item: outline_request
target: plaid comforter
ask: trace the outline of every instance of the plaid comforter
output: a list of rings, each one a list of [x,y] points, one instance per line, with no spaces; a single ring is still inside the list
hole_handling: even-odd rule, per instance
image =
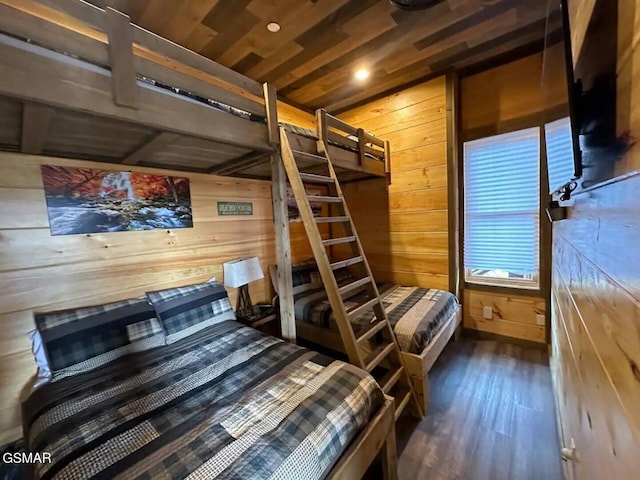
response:
[[[382,404],[383,394],[371,376],[352,366],[265,335],[232,321],[226,321],[172,344],[129,356],[93,371],[45,385],[33,393],[22,406],[27,451],[51,453],[52,463],[36,465],[34,475],[36,479],[133,478],[149,479],[168,478],[211,479],[215,478],[260,479],[274,478],[317,479],[326,475],[350,442]]]
[[[456,311],[458,304],[454,295],[442,290],[386,284],[378,285],[389,320],[392,325],[402,352],[421,353],[446,320]],[[294,306],[296,321],[308,323],[325,328],[337,330],[337,325],[333,316],[330,305],[323,287],[306,291],[295,296]],[[375,316],[372,309],[352,321],[356,331],[367,326]],[[369,297],[363,292],[345,299],[345,305],[348,310],[365,302]],[[353,280],[346,280],[338,283],[348,283]]]

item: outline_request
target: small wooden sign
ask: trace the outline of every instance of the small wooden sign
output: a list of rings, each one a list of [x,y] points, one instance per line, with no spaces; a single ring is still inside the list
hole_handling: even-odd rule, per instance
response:
[[[218,215],[222,216],[237,215],[253,215],[253,206],[252,202],[229,202],[224,201],[220,202],[217,202],[218,211]]]

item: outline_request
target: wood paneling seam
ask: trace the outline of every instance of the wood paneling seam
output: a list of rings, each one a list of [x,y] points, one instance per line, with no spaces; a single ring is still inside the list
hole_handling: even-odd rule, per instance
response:
[[[629,414],[624,402],[623,402],[618,389],[609,372],[594,342],[590,332],[579,308],[564,276],[557,268],[554,273],[562,280],[562,283],[571,301],[571,303],[581,323],[583,329],[589,341],[590,346],[596,357],[605,375],[626,418],[637,439],[640,441],[640,426],[634,424],[627,419],[633,418]]]
[[[573,243],[567,238],[562,233],[558,232],[557,235],[562,238],[568,244],[585,260],[597,270],[603,273],[608,280],[622,290],[636,307],[640,309],[640,299],[636,298],[629,290],[617,281],[602,267],[598,265],[594,262],[588,257]]]

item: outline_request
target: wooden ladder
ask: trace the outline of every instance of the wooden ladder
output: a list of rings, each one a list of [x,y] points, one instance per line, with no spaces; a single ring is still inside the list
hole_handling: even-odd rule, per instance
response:
[[[350,363],[370,372],[378,382],[385,393],[395,398],[395,414],[396,420],[409,403],[415,416],[423,417],[422,408],[413,388],[408,372],[404,364],[396,338],[388,319],[375,282],[351,217],[325,144],[321,139],[318,144],[322,153],[317,155],[292,150],[287,132],[280,128],[282,158],[315,259]],[[342,244],[350,244],[353,255],[350,259],[331,262],[325,247]],[[317,225],[326,223],[343,225],[346,235],[335,238],[323,239]],[[329,176],[299,172],[297,160],[307,163],[311,160],[328,168]],[[337,216],[314,217],[311,207],[311,202],[329,203],[339,211]],[[339,285],[333,272],[346,266],[358,273],[360,278],[345,285]],[[375,312],[372,321],[362,330],[355,333],[351,321],[371,309]],[[344,297],[367,291],[367,301],[348,309],[345,305]],[[308,195],[304,183],[329,187],[329,196]]]

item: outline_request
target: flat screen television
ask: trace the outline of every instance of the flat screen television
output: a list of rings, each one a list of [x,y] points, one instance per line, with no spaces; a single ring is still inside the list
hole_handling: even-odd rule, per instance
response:
[[[580,43],[579,54],[573,59],[567,0],[547,0],[547,22],[542,81],[545,94],[545,139],[547,155],[547,168],[550,194],[560,194],[562,199],[568,198],[573,190],[589,187],[613,176],[615,161],[621,156],[622,142],[616,135],[616,71],[618,14],[617,3],[609,0],[596,0],[591,18]],[[565,104],[558,104],[559,86],[565,89]]]

